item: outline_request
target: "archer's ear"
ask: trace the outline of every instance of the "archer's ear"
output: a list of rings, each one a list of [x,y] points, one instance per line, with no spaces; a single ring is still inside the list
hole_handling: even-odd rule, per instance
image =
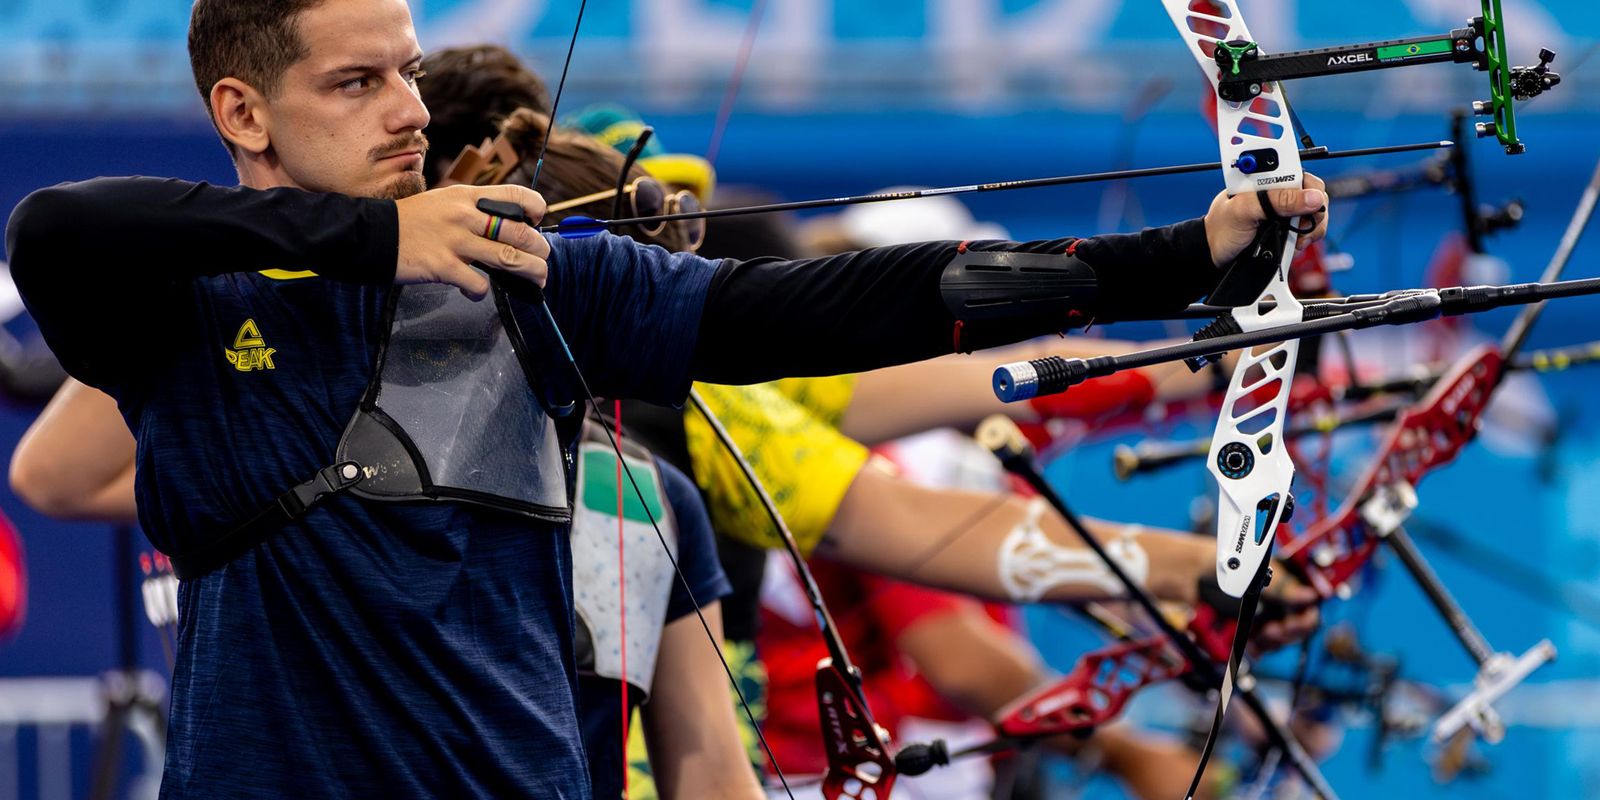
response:
[[[266,99],[259,91],[240,80],[230,77],[218,81],[211,89],[209,100],[218,129],[222,136],[242,151],[258,154],[264,153],[271,144],[267,128],[268,114]]]

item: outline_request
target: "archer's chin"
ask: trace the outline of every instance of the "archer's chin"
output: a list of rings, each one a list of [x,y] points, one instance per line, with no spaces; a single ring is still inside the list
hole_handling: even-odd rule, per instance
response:
[[[378,197],[397,200],[421,193],[427,189],[425,178],[420,172],[407,171],[387,182],[376,194]]]

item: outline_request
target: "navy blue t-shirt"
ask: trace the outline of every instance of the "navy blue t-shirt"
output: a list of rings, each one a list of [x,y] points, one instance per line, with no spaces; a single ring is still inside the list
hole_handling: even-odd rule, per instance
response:
[[[456,797],[588,798],[590,791],[577,722],[570,551],[563,527],[456,503],[381,503],[339,495],[223,568],[180,586],[181,623],[162,796],[167,798]],[[137,488],[142,526],[160,550],[180,554],[205,544],[334,460],[334,449],[370,377],[394,270],[397,225],[393,203],[283,190],[261,192],[146,179],[104,179],[36,193],[14,214],[9,245],[19,284],[51,345],[71,371],[114,395],[138,441]],[[547,297],[593,390],[608,396],[682,402],[690,383],[688,368],[714,263],[604,234],[583,241],[552,238]],[[125,248],[126,258],[95,280],[61,281],[76,255],[63,228],[92,222],[95,235]],[[514,302],[525,331],[540,328],[539,309]]]
[[[667,625],[729,595],[731,586],[718,560],[715,541],[708,514],[696,485],[685,474],[662,459],[656,458],[655,462],[661,474],[666,498],[673,512],[678,536],[678,563],[693,595],[675,575],[665,615]],[[598,800],[611,800],[622,797],[625,744],[621,738],[621,682],[584,673],[579,679],[579,710],[594,796]],[[638,707],[643,699],[631,686],[628,698],[631,707]],[[709,648],[715,645],[707,639],[696,644]]]

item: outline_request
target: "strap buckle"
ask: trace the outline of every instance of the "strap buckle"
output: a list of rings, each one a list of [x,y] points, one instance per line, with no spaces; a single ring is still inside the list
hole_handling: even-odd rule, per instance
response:
[[[343,492],[357,485],[368,476],[368,472],[358,462],[346,461],[323,468],[312,478],[292,488],[278,498],[278,505],[290,519],[296,519],[327,496]]]

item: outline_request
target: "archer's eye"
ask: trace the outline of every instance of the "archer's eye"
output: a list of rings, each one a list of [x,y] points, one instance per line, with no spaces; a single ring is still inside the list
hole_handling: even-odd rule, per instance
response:
[[[404,73],[408,83],[414,85],[421,79],[426,76],[427,72],[419,67],[407,71]]]
[[[371,76],[362,76],[338,84],[336,88],[340,91],[349,94],[356,94],[364,91],[372,87],[374,80]]]

